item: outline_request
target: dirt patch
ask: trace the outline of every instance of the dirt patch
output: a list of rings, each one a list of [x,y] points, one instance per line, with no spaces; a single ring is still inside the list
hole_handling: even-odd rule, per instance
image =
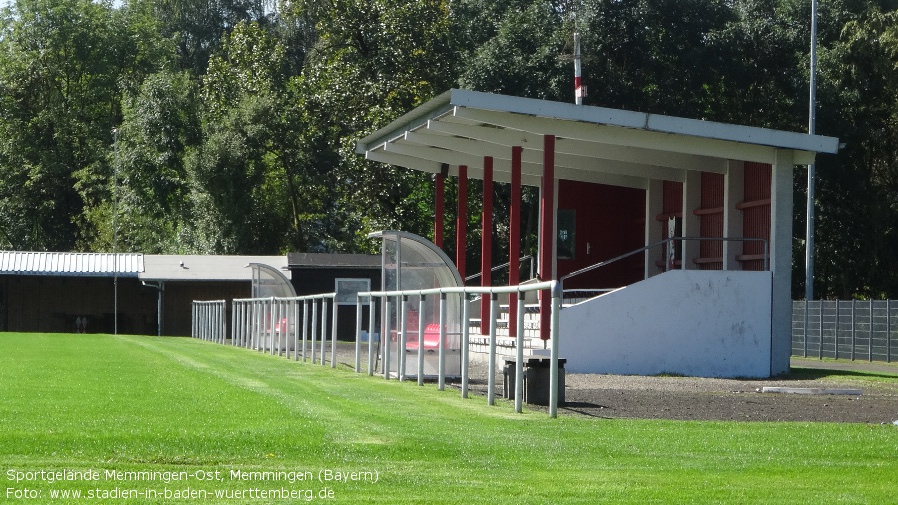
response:
[[[559,406],[559,413],[598,418],[745,421],[844,422],[883,424],[898,421],[898,382],[870,381],[869,376],[895,377],[898,373],[898,366],[893,364],[835,363],[794,359],[792,363],[794,374],[786,378],[754,380],[631,376],[596,374],[567,374],[565,378],[565,403]],[[861,389],[862,395],[824,395],[769,393],[760,392],[764,386],[798,388]],[[486,396],[488,371],[485,364],[473,363],[470,368],[470,392]],[[354,350],[347,348],[338,354],[338,363],[354,363]],[[504,390],[502,371],[497,367],[496,398],[502,398]],[[460,388],[458,381],[448,381],[447,387]]]

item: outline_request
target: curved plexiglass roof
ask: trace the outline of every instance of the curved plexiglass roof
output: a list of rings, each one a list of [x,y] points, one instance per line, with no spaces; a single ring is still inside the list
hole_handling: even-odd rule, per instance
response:
[[[385,291],[426,289],[448,287],[462,287],[463,282],[455,266],[442,250],[425,238],[408,232],[389,230],[372,233],[369,237],[383,239],[384,267],[385,271],[396,271],[396,276],[387,275],[383,277],[385,283],[382,287]]]
[[[293,297],[297,296],[294,288],[289,279],[282,273],[273,267],[259,263],[250,263],[253,273],[252,284],[252,298],[285,297]]]

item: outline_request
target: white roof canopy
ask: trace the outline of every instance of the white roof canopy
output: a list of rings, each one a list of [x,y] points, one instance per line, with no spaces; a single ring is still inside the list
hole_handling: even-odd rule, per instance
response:
[[[812,164],[817,153],[837,153],[838,138],[611,109],[461,90],[449,90],[357,142],[357,151],[368,159],[427,172],[457,174],[457,165],[468,165],[470,178],[482,178],[483,156],[493,156],[496,181],[510,181],[512,146],[522,146],[522,183],[538,186],[542,171],[543,135],[555,135],[555,169],[557,178],[643,188],[648,179],[683,181],[687,170],[724,173],[727,160],[774,163],[777,150],[792,150],[796,164]]]

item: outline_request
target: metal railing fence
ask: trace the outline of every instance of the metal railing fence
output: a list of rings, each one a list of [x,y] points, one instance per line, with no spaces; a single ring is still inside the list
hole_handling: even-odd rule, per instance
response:
[[[279,355],[305,361],[309,350],[311,363],[316,363],[316,345],[320,342],[319,364],[325,365],[325,352],[327,345],[328,311],[330,315],[330,366],[336,368],[337,320],[336,293],[284,298],[235,299],[232,303],[230,340],[227,334],[226,301],[193,301],[192,337],[227,344]],[[390,345],[384,345],[377,354],[374,349],[375,336],[379,329],[385,337],[390,335],[389,318],[382,317],[391,310],[389,304],[399,302],[402,307],[398,333],[400,350],[405,348],[408,331],[405,307],[411,297],[417,297],[421,314],[427,296],[440,296],[439,325],[439,360],[438,387],[442,390],[445,385],[445,364],[447,296],[489,295],[492,299],[489,329],[489,352],[488,405],[494,405],[496,390],[497,324],[499,308],[498,294],[516,294],[521,301],[518,305],[518,327],[523,328],[525,305],[522,300],[527,292],[542,291],[552,297],[550,340],[550,379],[549,412],[552,417],[557,417],[559,373],[558,356],[558,324],[561,307],[561,292],[557,280],[515,286],[440,288],[436,289],[358,293],[356,309],[355,372],[360,373],[362,330],[362,304],[369,303],[368,356],[368,374],[373,376],[375,369],[375,356],[383,360],[384,379],[390,379]],[[468,397],[468,355],[470,323],[469,304],[461,303],[461,334],[461,369],[462,397]],[[516,343],[516,366],[515,411],[522,412],[524,381],[523,362],[524,332],[518,332]],[[418,318],[418,349],[423,349],[424,318]],[[418,352],[418,384],[423,385],[423,353]],[[401,352],[397,376],[403,381],[405,352]],[[376,326],[379,311],[384,329]],[[385,305],[379,309],[379,301]]]
[[[808,301],[793,301],[792,330],[792,352],[793,356],[892,362],[898,358],[898,302],[891,300],[826,300]]]
[[[232,303],[232,345],[256,350],[274,355],[283,355],[296,361],[309,359],[314,364],[317,358],[320,365],[325,365],[328,336],[328,327],[330,327],[330,368],[336,368],[337,318],[337,305],[335,301],[336,293],[327,293],[295,297],[277,297],[246,299],[234,299]]]
[[[489,323],[488,383],[487,400],[489,405],[495,404],[496,384],[497,326],[499,307],[497,301],[499,294],[516,294],[521,301],[518,305],[518,328],[523,328],[525,293],[533,291],[541,291],[552,297],[550,339],[550,368],[549,415],[557,418],[558,392],[558,358],[559,316],[561,308],[561,294],[560,285],[556,280],[515,286],[491,287],[466,287],[380,292],[363,292],[358,294],[357,305],[357,314],[361,314],[362,305],[366,300],[369,305],[368,374],[374,375],[374,338],[375,330],[374,315],[379,301],[383,301],[383,313],[391,314],[391,303],[400,303],[401,318],[397,323],[398,350],[406,349],[408,330],[406,318],[407,305],[412,297],[417,297],[419,305],[419,314],[423,314],[426,297],[439,295],[438,389],[444,390],[446,377],[445,354],[447,335],[447,296],[489,295],[492,299]],[[470,323],[469,304],[461,302],[461,397],[468,397],[469,359],[468,355]],[[519,331],[516,337],[515,412],[522,412],[523,393],[524,331]],[[418,337],[417,372],[418,384],[423,386],[423,358],[425,325],[424,317],[419,317],[417,332]],[[356,326],[355,372],[360,373],[362,330],[361,318],[357,317]],[[391,374],[391,345],[382,345],[383,377],[389,381]],[[399,352],[397,372],[397,378],[403,381],[405,374],[405,352]],[[382,341],[388,343],[392,330],[389,318],[383,318]]]
[[[564,281],[568,279],[634,256],[662,246],[666,244],[680,243],[689,241],[708,242],[741,242],[745,243],[760,242],[763,244],[763,271],[769,270],[768,251],[769,249],[768,240],[760,238],[736,237],[671,237],[620,255],[583,268],[563,276],[559,280],[563,287]],[[670,264],[665,268],[669,269],[686,269],[687,261],[683,260],[679,268],[673,268]]]
[[[215,301],[193,301],[192,308],[192,321],[191,336],[195,338],[218,343],[225,343],[227,331],[226,304],[225,300],[217,300]]]

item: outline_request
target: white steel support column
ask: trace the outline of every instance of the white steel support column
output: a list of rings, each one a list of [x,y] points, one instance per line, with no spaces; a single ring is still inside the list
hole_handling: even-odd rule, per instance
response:
[[[318,316],[318,305],[317,300],[312,300],[311,302],[312,312],[311,320],[310,351],[310,356],[311,364],[315,364],[317,338],[318,324],[317,314]]]
[[[425,321],[426,299],[425,295],[420,295],[419,301],[418,318],[418,334],[417,339],[418,343],[417,360],[417,382],[419,386],[423,386],[424,382],[424,375],[423,371],[424,367],[424,343]]]
[[[385,307],[383,321],[383,328],[384,328],[382,337],[383,353],[383,378],[388,381],[390,377],[391,355],[391,334],[392,328],[391,324],[392,306],[391,298],[389,296],[385,298]]]
[[[788,372],[791,352],[791,314],[792,310],[791,289],[792,243],[793,181],[794,162],[792,151],[778,150],[772,169],[771,194],[770,268],[773,275],[772,298],[771,361],[771,376]]]
[[[361,342],[362,320],[362,298],[357,296],[356,307],[356,321],[355,344],[355,362],[354,371],[359,374],[360,371],[360,362]]]
[[[692,211],[701,208],[701,172],[692,170],[686,172],[686,177],[683,186],[682,221],[682,237],[699,237],[701,233],[701,219]],[[700,241],[694,240],[685,240],[681,242],[682,252],[682,269],[697,269],[692,260],[700,256]]]
[[[302,361],[306,362],[306,356],[307,343],[309,336],[309,327],[308,323],[309,319],[309,301],[306,299],[303,303],[303,313],[302,344]]]
[[[328,312],[327,310],[328,298],[321,298],[321,336],[320,363],[323,367],[325,364],[326,347],[327,335],[327,316]]]
[[[727,170],[724,176],[724,197],[723,236],[729,238],[743,238],[743,217],[742,212],[737,210],[735,206],[744,200],[744,162],[729,160],[727,166]],[[739,242],[723,241],[723,270],[741,270],[741,264],[735,259],[743,250],[743,244]]]
[[[331,353],[331,368],[336,368],[337,341],[338,337],[338,313],[339,305],[335,296],[331,299],[332,307],[332,314]]]
[[[409,296],[404,294],[400,299],[400,303],[399,320],[400,326],[398,350],[398,379],[401,383],[405,379],[406,361],[406,351],[407,334],[408,330],[407,325],[407,318],[406,316],[408,308]]]
[[[373,377],[375,364],[374,344],[375,322],[375,299],[372,295],[369,299],[369,322],[368,345],[368,375]]]
[[[660,240],[662,236],[663,230],[662,222],[657,220],[657,216],[661,214],[663,210],[663,181],[659,179],[649,179],[647,185],[645,203],[646,207],[645,212],[645,240],[644,245],[647,246]],[[660,250],[647,250],[644,255],[644,278],[646,279],[660,272],[655,265],[655,260],[659,255]]]

